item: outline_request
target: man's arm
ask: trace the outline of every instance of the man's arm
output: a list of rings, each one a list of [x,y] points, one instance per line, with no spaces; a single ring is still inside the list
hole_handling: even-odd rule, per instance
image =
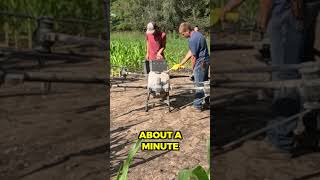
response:
[[[272,8],[272,0],[260,0],[260,13],[258,21],[258,24],[262,31],[265,32],[267,28],[268,20],[269,22],[270,15]]]
[[[164,58],[162,56],[162,54],[166,47],[166,35],[164,32],[161,38],[162,40],[161,44],[162,42],[162,46],[157,53],[157,56],[162,57],[160,58]]]
[[[239,6],[243,1],[241,0],[231,0],[224,6],[223,11],[224,14]]]
[[[163,47],[161,48],[160,48],[157,54],[160,55],[162,54],[165,48]]]
[[[148,59],[148,43],[146,46],[146,54],[145,59]]]
[[[193,56],[191,51],[189,48],[189,50],[183,60],[182,60],[180,64],[183,65]]]
[[[196,59],[196,57],[195,57],[199,48],[198,49],[199,45],[199,42],[194,43],[196,42],[194,40],[190,40],[189,45],[189,50],[185,57],[180,64],[182,65],[186,63],[191,57],[194,59]]]
[[[148,39],[146,35],[146,37],[146,54],[145,59],[148,59],[148,50],[149,52]]]

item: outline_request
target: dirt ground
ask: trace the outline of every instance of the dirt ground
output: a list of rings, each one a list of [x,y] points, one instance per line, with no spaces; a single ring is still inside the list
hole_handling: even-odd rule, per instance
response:
[[[111,171],[107,172],[106,157],[108,138],[107,131],[108,115],[108,96],[106,87],[102,85],[68,84],[53,83],[53,90],[45,96],[41,92],[41,83],[28,83],[18,84],[6,83],[0,87],[0,129],[0,179],[7,180],[21,179],[26,180],[42,179],[63,180],[80,179],[87,180],[104,179],[110,175],[114,178],[120,164],[127,156],[128,151],[142,130],[180,130],[184,138],[181,142],[181,150],[177,152],[138,152],[129,171],[129,179],[141,180],[148,179],[164,180],[177,179],[178,171],[184,168],[192,168],[199,164],[207,168],[207,141],[210,135],[210,131],[216,130],[219,136],[215,139],[221,143],[227,143],[266,125],[271,116],[270,107],[270,99],[259,101],[253,98],[246,98],[221,107],[211,107],[211,120],[209,110],[201,112],[193,111],[191,107],[187,107],[175,112],[168,113],[166,106],[156,106],[147,112],[144,111],[147,90],[135,89],[112,88],[110,96],[111,156]],[[227,180],[319,180],[320,153],[307,154],[293,159],[266,152],[263,136],[246,142],[239,147],[223,154],[213,157],[211,166],[216,179]],[[213,67],[244,67],[263,63],[254,59],[255,50],[218,52],[212,54]],[[101,59],[78,63],[51,64],[40,71],[96,73],[104,76],[106,66]],[[173,108],[181,107],[193,100],[193,94],[188,91],[173,90],[171,96],[177,100],[171,104]],[[219,78],[265,80],[269,78],[268,74],[251,75],[242,75],[232,74],[216,76]],[[238,91],[226,89],[212,88],[213,99]],[[185,82],[190,82],[187,77],[171,79],[171,84],[181,84]],[[142,85],[146,84],[145,79],[132,83]]]
[[[181,131],[183,138],[180,142],[180,151],[161,152],[159,151],[139,151],[129,171],[128,179],[143,180],[147,180],[151,179],[158,180],[170,180],[177,179],[177,175],[179,171],[185,168],[193,168],[200,164],[208,169],[207,152],[207,144],[210,134],[209,110],[198,112],[194,110],[189,106],[177,111],[173,110],[193,101],[193,94],[187,90],[174,90],[170,91],[170,97],[176,99],[172,104],[172,112],[168,113],[168,109],[166,105],[160,106],[156,105],[147,112],[144,111],[145,103],[147,95],[147,89],[126,89],[126,91],[122,88],[113,88],[111,91],[111,102],[110,106],[111,116],[111,128],[114,129],[111,133],[111,174],[113,178],[119,167],[119,163],[126,158],[128,150],[132,145],[130,144],[137,139],[140,131],[155,130],[164,130]],[[171,85],[174,86],[192,82],[186,77],[181,78],[175,78],[170,80]],[[141,80],[129,84],[142,85],[146,85],[146,80]]]
[[[181,130],[184,136],[180,152],[139,152],[136,157],[129,171],[129,179],[177,179],[177,173],[184,168],[192,168],[199,164],[207,167],[206,148],[206,142],[210,132],[217,135],[211,137],[211,141],[221,144],[225,144],[265,126],[271,118],[271,98],[267,96],[261,100],[257,100],[256,95],[250,96],[222,105],[211,107],[211,112],[207,111],[201,113],[192,111],[190,107],[171,113],[166,113],[167,109],[163,106],[153,108],[148,112],[144,112],[144,105],[146,98],[146,90],[132,89],[125,90],[118,88],[111,91],[111,127],[113,131],[111,137],[111,174],[114,176],[120,164],[121,160],[125,159],[132,142],[137,139],[140,130]],[[249,140],[238,147],[226,152],[212,157],[211,165],[213,174],[213,178],[221,180],[319,180],[320,153],[313,153],[293,158],[269,151],[269,144],[265,144],[263,135],[257,138]],[[266,64],[256,59],[257,49],[252,50],[224,51],[211,53],[212,63],[211,69],[214,74],[214,69],[247,67]],[[270,79],[270,74],[260,73],[258,74],[236,74],[210,75],[216,79],[221,79],[255,81],[266,81]],[[211,88],[211,102],[223,99],[227,96],[240,91],[239,89],[233,89]],[[223,38],[220,34],[214,43],[231,42],[245,44],[252,43],[248,36],[240,37],[227,35]],[[172,106],[177,107],[192,101],[192,93],[181,94],[176,92],[177,102]],[[178,79],[172,79],[172,84],[180,84],[188,81],[187,77]],[[133,82],[137,85],[144,85],[146,81]]]
[[[108,97],[105,85],[98,85],[53,83],[51,92],[47,95],[41,94],[41,89],[42,83],[29,82],[13,84],[13,82],[7,82],[0,87],[0,102],[1,106],[0,111],[0,179],[5,180],[10,180],[21,179],[25,180],[44,179],[58,180],[91,179],[105,179],[108,175],[106,163],[107,141],[108,141],[107,130],[107,107]],[[65,63],[51,62],[41,69],[40,71],[61,72],[70,72],[86,74],[96,74],[105,75],[105,64],[104,60],[91,59],[92,60],[80,63]],[[38,62],[20,60],[17,66],[24,67],[28,66],[28,71],[39,71],[32,66]]]
[[[291,158],[270,150],[270,146],[264,142],[264,135],[257,138],[249,140],[238,147],[218,155],[212,157],[211,165],[213,173],[213,178],[220,180],[320,180],[320,153],[311,153],[300,156],[296,158]],[[272,119],[271,112],[271,98],[267,97],[260,101],[253,97],[247,97],[222,106],[215,107],[211,107],[211,131],[216,131],[214,139],[221,145],[226,144],[235,140],[242,136],[266,126],[267,122]],[[221,68],[248,67],[255,65],[266,65],[258,60],[253,55],[258,54],[258,50],[242,50],[240,51],[222,51],[211,54],[213,61],[213,66],[217,69]],[[221,78],[241,80],[267,80],[271,77],[267,74],[241,74],[219,75],[213,76],[216,78]],[[212,89],[213,93],[212,102],[222,94],[226,94],[234,92],[238,90],[216,88]],[[237,36],[232,36],[230,41],[245,44],[249,42],[248,39],[240,40]],[[227,42],[222,40],[220,42]]]

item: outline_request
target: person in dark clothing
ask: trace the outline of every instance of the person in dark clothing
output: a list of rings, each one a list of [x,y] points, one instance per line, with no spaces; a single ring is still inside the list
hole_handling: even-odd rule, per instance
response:
[[[199,32],[195,31],[194,30],[189,23],[186,22],[181,24],[179,28],[179,32],[183,37],[188,38],[189,48],[189,50],[185,57],[181,62],[179,65],[180,66],[184,65],[190,58],[194,60],[193,67],[194,82],[197,88],[196,91],[194,103],[194,108],[198,110],[202,110],[202,102],[203,102],[202,98],[204,97],[204,93],[203,89],[200,89],[204,86],[203,82],[208,80],[208,73],[210,61],[209,58],[209,53],[206,40],[204,36]]]

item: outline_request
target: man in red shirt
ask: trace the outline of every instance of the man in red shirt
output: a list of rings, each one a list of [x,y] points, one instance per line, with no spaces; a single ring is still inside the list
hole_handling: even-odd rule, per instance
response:
[[[146,36],[147,46],[147,53],[145,59],[145,73],[148,74],[150,70],[149,67],[149,61],[162,61],[165,59],[164,54],[164,52],[166,44],[166,35],[164,32],[160,31],[160,29],[156,24],[155,22],[149,22],[147,26]]]

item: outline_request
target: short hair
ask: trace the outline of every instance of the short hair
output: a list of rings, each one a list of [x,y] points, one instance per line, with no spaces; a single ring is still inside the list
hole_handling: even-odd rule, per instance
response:
[[[191,25],[187,22],[184,22],[180,24],[179,29],[179,33],[182,33],[188,31],[192,31],[192,29]]]

